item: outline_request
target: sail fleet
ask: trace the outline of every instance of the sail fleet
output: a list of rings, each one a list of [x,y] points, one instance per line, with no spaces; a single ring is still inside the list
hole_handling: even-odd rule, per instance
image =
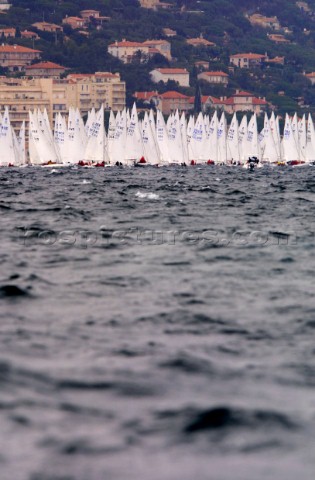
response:
[[[263,128],[259,132],[255,113],[248,120],[245,114],[239,122],[235,114],[228,126],[224,112],[219,115],[216,110],[212,116],[201,113],[196,117],[176,111],[165,120],[161,112],[146,111],[140,120],[135,104],[131,110],[125,109],[116,113],[110,112],[108,127],[106,132],[104,125],[104,108],[90,110],[85,123],[78,109],[70,109],[67,116],[57,112],[52,129],[46,110],[29,112],[28,141],[26,141],[26,129],[24,121],[18,133],[11,126],[8,107],[0,117],[0,166],[51,165],[77,165],[96,166],[119,165],[131,166],[135,164],[160,165],[183,165],[208,164],[245,165],[249,157],[257,157],[261,164],[312,164],[315,160],[315,129],[311,115],[301,117],[285,115],[283,131],[280,133],[279,118],[272,112],[270,116],[265,114]]]

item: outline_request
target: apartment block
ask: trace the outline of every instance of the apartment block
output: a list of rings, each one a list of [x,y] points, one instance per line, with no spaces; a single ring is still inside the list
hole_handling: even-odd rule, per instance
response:
[[[42,110],[46,108],[51,122],[57,112],[67,113],[70,107],[78,108],[83,116],[92,108],[100,108],[102,104],[107,108],[115,111],[122,110],[125,106],[125,94],[126,88],[125,83],[120,80],[119,74],[114,74],[107,72],[97,72],[94,74],[77,74],[69,75],[66,79],[58,80],[51,78],[35,78],[31,79],[23,78],[18,79],[14,78],[0,77],[0,111],[4,111],[5,107],[9,107],[11,120],[14,127],[19,129],[23,120],[28,123],[28,111],[38,109]]]

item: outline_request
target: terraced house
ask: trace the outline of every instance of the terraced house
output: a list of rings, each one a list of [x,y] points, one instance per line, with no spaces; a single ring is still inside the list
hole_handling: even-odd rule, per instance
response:
[[[0,66],[6,68],[12,71],[19,71],[23,70],[26,65],[30,65],[34,60],[40,59],[41,54],[40,50],[31,49],[23,46],[17,45],[6,45],[2,44],[4,45],[0,45]]]

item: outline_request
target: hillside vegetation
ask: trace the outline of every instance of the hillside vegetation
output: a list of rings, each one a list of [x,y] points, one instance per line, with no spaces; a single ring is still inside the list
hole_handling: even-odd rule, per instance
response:
[[[0,22],[2,27],[18,26],[17,37],[6,41],[40,49],[43,53],[43,59],[56,62],[75,72],[89,73],[101,70],[119,72],[127,84],[127,102],[132,103],[132,92],[157,89],[156,85],[151,82],[149,72],[156,67],[174,66],[187,68],[191,74],[191,87],[179,88],[173,81],[166,85],[157,85],[160,92],[172,88],[187,94],[194,94],[197,72],[194,63],[198,60],[209,60],[210,70],[223,70],[231,75],[228,88],[201,84],[202,94],[219,96],[232,94],[237,88],[250,91],[256,95],[265,97],[277,107],[279,112],[290,111],[315,110],[315,89],[303,74],[315,71],[315,0],[308,0],[304,9],[294,1],[272,0],[168,0],[172,5],[170,9],[154,11],[142,8],[136,0],[35,0],[12,0],[12,9],[5,15],[1,15]],[[125,65],[107,53],[107,48],[110,43],[123,38],[135,41],[163,38],[170,42],[173,60],[169,62],[158,53],[145,64],[136,59],[131,65]],[[36,31],[32,24],[39,21],[61,24],[64,16],[79,16],[82,9],[97,9],[103,15],[111,18],[99,28],[92,22],[88,28],[88,37],[65,24],[63,33],[55,34],[37,31],[40,37],[36,42],[20,38],[20,31],[26,29]],[[242,52],[267,53],[269,58],[285,56],[285,64],[266,64],[262,68],[229,70],[229,55]],[[251,24],[248,17],[255,13],[270,16],[276,16],[280,24],[280,30],[275,32],[272,28],[265,28]],[[187,44],[186,39],[200,36],[215,43],[215,47],[194,47]],[[272,33],[282,34],[290,43],[276,43],[267,37]],[[177,35],[169,39],[162,34],[165,27],[175,30]]]

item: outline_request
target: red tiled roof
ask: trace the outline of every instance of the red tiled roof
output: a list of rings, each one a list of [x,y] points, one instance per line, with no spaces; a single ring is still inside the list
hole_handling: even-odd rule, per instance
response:
[[[65,70],[66,68],[55,63],[51,62],[40,62],[35,64],[27,66],[26,65],[26,69],[30,70],[33,69],[63,69]]]
[[[113,43],[108,46],[111,47],[142,47],[143,45],[143,43],[138,42],[124,41],[120,41],[122,42]]]
[[[268,36],[269,39],[277,42],[282,42],[289,43],[291,42],[282,35],[280,34],[271,34],[269,35]]]
[[[84,23],[84,19],[80,17],[73,16],[70,16],[66,17],[62,20],[63,22],[72,21],[79,21]]]
[[[305,75],[305,76],[309,78],[314,78],[315,76],[315,72],[312,72]]]
[[[25,53],[41,53],[41,51],[40,50],[32,49],[22,46],[18,45],[0,45],[0,53],[10,53],[14,52]]]
[[[252,101],[253,105],[266,105],[269,103],[266,100],[254,97],[253,97]]]
[[[222,100],[221,100],[218,98],[212,96],[208,97],[210,98],[213,104],[222,104]]]
[[[188,74],[188,72],[186,69],[180,68],[157,68],[156,70],[163,74]]]
[[[187,100],[191,97],[182,94],[178,92],[174,91],[169,91],[159,95],[164,99],[187,99]]]
[[[39,38],[37,34],[38,33],[36,33],[32,31],[25,30],[21,32],[21,36],[24,37],[37,37]]]
[[[45,22],[36,22],[31,25],[39,29],[41,28],[39,27],[52,27],[63,30],[61,29],[63,28],[59,25],[53,23]]]
[[[277,57],[267,59],[266,62],[271,63],[284,63],[285,56],[284,58],[284,56],[280,57],[281,56],[275,56]]]
[[[221,76],[228,77],[228,74],[224,73],[226,72],[218,71],[209,71],[201,73],[204,75],[211,76]]]
[[[158,92],[154,91],[149,92],[145,91],[143,92],[136,92],[132,95],[136,98],[140,100],[144,100],[152,98],[154,96],[158,96]]]
[[[203,95],[205,96],[201,96],[201,103],[204,104],[210,99],[210,101],[214,104],[222,104],[222,101],[219,99],[215,97],[207,95]],[[195,99],[195,97],[190,97],[189,103],[193,104]]]
[[[236,92],[233,96],[234,97],[253,97],[253,94],[250,93],[245,91],[238,91],[240,92]]]
[[[256,59],[260,59],[265,58],[265,55],[258,54],[252,53],[241,53],[239,54],[230,55],[232,56],[229,58],[243,58]]]
[[[203,38],[189,38],[191,39],[187,39],[186,42],[193,45],[193,44],[200,45],[215,46],[215,43],[209,41]]]

